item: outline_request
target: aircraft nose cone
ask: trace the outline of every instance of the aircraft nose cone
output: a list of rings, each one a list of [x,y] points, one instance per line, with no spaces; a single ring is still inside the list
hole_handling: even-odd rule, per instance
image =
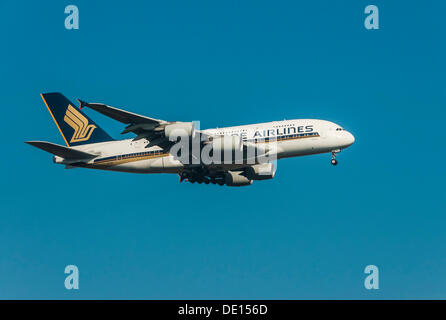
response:
[[[344,133],[347,135],[345,136],[346,144],[347,146],[351,146],[355,141],[355,137],[349,132],[348,131]]]

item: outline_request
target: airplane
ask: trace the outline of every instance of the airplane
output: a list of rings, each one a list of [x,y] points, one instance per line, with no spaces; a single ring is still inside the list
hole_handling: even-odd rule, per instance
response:
[[[233,186],[249,186],[256,180],[274,179],[277,159],[325,153],[331,153],[331,165],[337,165],[336,155],[342,150],[352,145],[355,140],[354,136],[338,124],[326,120],[310,119],[296,119],[229,127],[201,130],[196,127],[194,122],[165,121],[140,115],[100,103],[89,103],[78,99],[80,104],[79,108],[62,94],[56,92],[40,94],[67,146],[43,141],[26,141],[31,145],[54,155],[53,162],[64,165],[68,168],[85,168],[137,173],[163,173],[178,174],[180,182],[200,183]],[[121,134],[134,133],[135,137],[129,139],[115,140],[81,110],[87,107],[126,125]]]

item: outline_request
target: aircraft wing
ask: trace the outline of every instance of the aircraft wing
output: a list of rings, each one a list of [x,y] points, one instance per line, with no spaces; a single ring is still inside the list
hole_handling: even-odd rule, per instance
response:
[[[164,130],[167,125],[172,124],[177,122],[172,122],[148,117],[123,110],[100,103],[88,103],[78,99],[80,103],[81,107],[88,107],[104,115],[120,122],[128,125],[122,132],[121,134],[132,132],[138,135],[132,140],[138,140],[144,138],[148,139],[150,142],[147,147],[157,145],[165,149],[173,144],[164,135]]]
[[[162,120],[148,117],[123,110],[100,103],[88,103],[78,99],[81,105],[80,108],[88,107],[106,116],[125,124],[157,124],[159,125],[169,123],[166,121]]]
[[[88,103],[79,99],[78,100],[82,108],[84,107],[88,107],[104,115],[120,122],[128,125],[122,133],[123,134],[130,132],[136,133],[137,137],[133,139],[136,140],[143,138],[153,139],[159,136],[157,133],[163,130],[165,126],[171,122],[166,121],[158,119],[152,118],[137,114],[113,107],[100,103]]]

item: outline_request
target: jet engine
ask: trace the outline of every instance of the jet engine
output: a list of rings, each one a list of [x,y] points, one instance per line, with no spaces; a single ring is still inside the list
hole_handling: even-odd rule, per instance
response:
[[[171,141],[177,141],[178,137],[187,137],[194,138],[195,136],[195,130],[194,123],[190,122],[178,122],[176,123],[167,125],[164,130],[165,137],[169,139]]]
[[[263,180],[270,179],[274,178],[276,169],[274,165],[271,163],[262,163],[264,164],[259,164],[251,166],[245,169],[245,176],[250,179],[253,180]]]
[[[228,186],[244,186],[251,185],[253,181],[244,176],[242,171],[228,171],[225,175],[225,184]]]

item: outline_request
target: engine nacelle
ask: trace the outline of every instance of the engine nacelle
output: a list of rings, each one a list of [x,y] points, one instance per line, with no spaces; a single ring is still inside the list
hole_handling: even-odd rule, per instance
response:
[[[245,169],[245,176],[252,180],[263,180],[270,179],[274,178],[276,169],[275,166],[271,163],[262,163],[264,164],[259,164],[251,166]]]
[[[230,152],[237,151],[241,152],[243,147],[243,143],[240,137],[238,136],[220,136],[222,137],[217,137],[212,140],[212,147],[214,154],[219,153],[223,154],[226,152]]]
[[[253,181],[244,176],[242,171],[238,172],[239,171],[228,171],[225,175],[225,184],[228,186],[244,186],[251,185]]]
[[[195,128],[194,123],[190,122],[180,122],[178,123],[170,124],[165,127],[164,132],[165,136],[171,141],[177,141],[178,137],[189,137],[194,138],[195,136]]]

